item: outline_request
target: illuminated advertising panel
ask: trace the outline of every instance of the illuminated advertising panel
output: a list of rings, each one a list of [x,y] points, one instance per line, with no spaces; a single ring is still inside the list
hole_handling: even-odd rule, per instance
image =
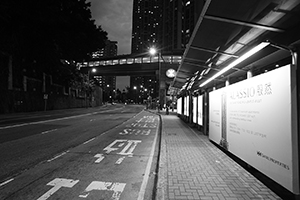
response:
[[[192,112],[193,116],[193,123],[197,123],[197,97],[193,97],[193,106],[192,104],[193,108],[193,114]]]
[[[191,115],[190,114],[190,98],[191,97],[187,96],[187,116]]]
[[[177,114],[183,115],[182,114],[182,97],[181,97],[177,99]]]
[[[184,114],[185,116],[189,116],[189,96],[185,96],[184,99]]]
[[[198,96],[197,101],[198,99],[197,106],[197,115],[198,119],[197,123],[202,126],[203,126],[203,95],[199,95],[201,96]]]
[[[289,190],[295,193],[299,193],[299,179],[294,177],[299,177],[298,154],[295,150],[297,145],[297,141],[292,140],[292,120],[291,67],[288,65],[269,72],[240,82],[212,92],[209,95],[209,138],[218,144],[254,167]]]
[[[221,140],[221,100],[220,96],[223,89],[218,89],[220,90],[216,90],[209,93],[209,139],[217,143]]]
[[[184,103],[183,107],[184,105],[184,110],[183,115],[185,115],[186,117],[187,113],[187,98],[185,95],[184,100],[184,101],[183,105]]]

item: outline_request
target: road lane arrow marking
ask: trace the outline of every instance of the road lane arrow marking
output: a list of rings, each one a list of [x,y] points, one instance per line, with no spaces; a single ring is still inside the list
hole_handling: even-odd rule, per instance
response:
[[[55,186],[54,187],[50,189],[50,190],[36,200],[45,200],[47,199],[62,187],[72,188],[73,186],[79,182],[79,180],[66,179],[60,178],[55,178],[55,179],[48,183],[47,185],[51,186]]]

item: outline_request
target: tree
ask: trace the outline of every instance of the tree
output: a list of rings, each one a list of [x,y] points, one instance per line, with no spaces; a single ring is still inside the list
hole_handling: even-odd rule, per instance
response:
[[[20,68],[15,70],[21,72],[27,67],[32,67],[33,62],[40,71],[52,74],[59,75],[61,71],[68,74],[61,74],[67,77],[73,77],[68,73],[75,73],[70,70],[62,69],[61,60],[67,60],[71,63],[87,59],[91,53],[100,49],[106,46],[104,42],[107,38],[107,33],[101,29],[101,27],[95,25],[95,21],[91,19],[90,4],[84,0],[25,0],[2,0],[0,4],[0,54],[11,57],[15,68]]]

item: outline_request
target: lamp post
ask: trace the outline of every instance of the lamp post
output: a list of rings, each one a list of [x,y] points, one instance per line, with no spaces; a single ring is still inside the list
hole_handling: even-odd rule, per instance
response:
[[[158,112],[159,112],[161,108],[163,103],[162,98],[162,90],[163,88],[161,86],[161,64],[160,60],[161,56],[161,52],[156,49],[157,48],[151,47],[149,50],[150,55],[154,56],[154,55],[158,54],[158,77],[159,81],[158,79],[159,85],[159,93],[158,95],[159,99]]]
[[[91,87],[90,82],[90,76],[91,72],[94,73],[97,71],[95,68],[88,68],[87,81],[86,93],[85,97],[86,101],[86,107],[89,107],[89,105],[88,105],[90,101],[88,103],[87,98],[88,89],[89,90],[91,91],[91,98],[93,102],[93,92],[94,91],[90,90]]]
[[[135,95],[135,103],[137,103],[137,86],[135,86],[134,85],[133,90],[135,90],[134,94],[135,93],[134,97]]]
[[[109,89],[110,85],[108,83],[106,86],[106,91],[107,95],[106,93],[107,100],[108,104],[110,100],[110,87]]]

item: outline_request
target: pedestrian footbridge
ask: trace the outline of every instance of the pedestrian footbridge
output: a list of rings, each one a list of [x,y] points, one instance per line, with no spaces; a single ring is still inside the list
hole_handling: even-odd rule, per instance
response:
[[[176,70],[181,62],[182,56],[180,55],[172,55],[150,56],[139,56],[128,54],[130,55],[125,55],[108,58],[97,59],[86,62],[80,63],[76,66],[84,71],[92,68],[96,68],[97,73],[96,71],[95,75],[110,76],[137,76],[141,75],[145,76],[149,76],[161,74],[159,77],[164,78],[163,76],[167,70],[171,68]],[[81,69],[85,67],[87,69]]]

